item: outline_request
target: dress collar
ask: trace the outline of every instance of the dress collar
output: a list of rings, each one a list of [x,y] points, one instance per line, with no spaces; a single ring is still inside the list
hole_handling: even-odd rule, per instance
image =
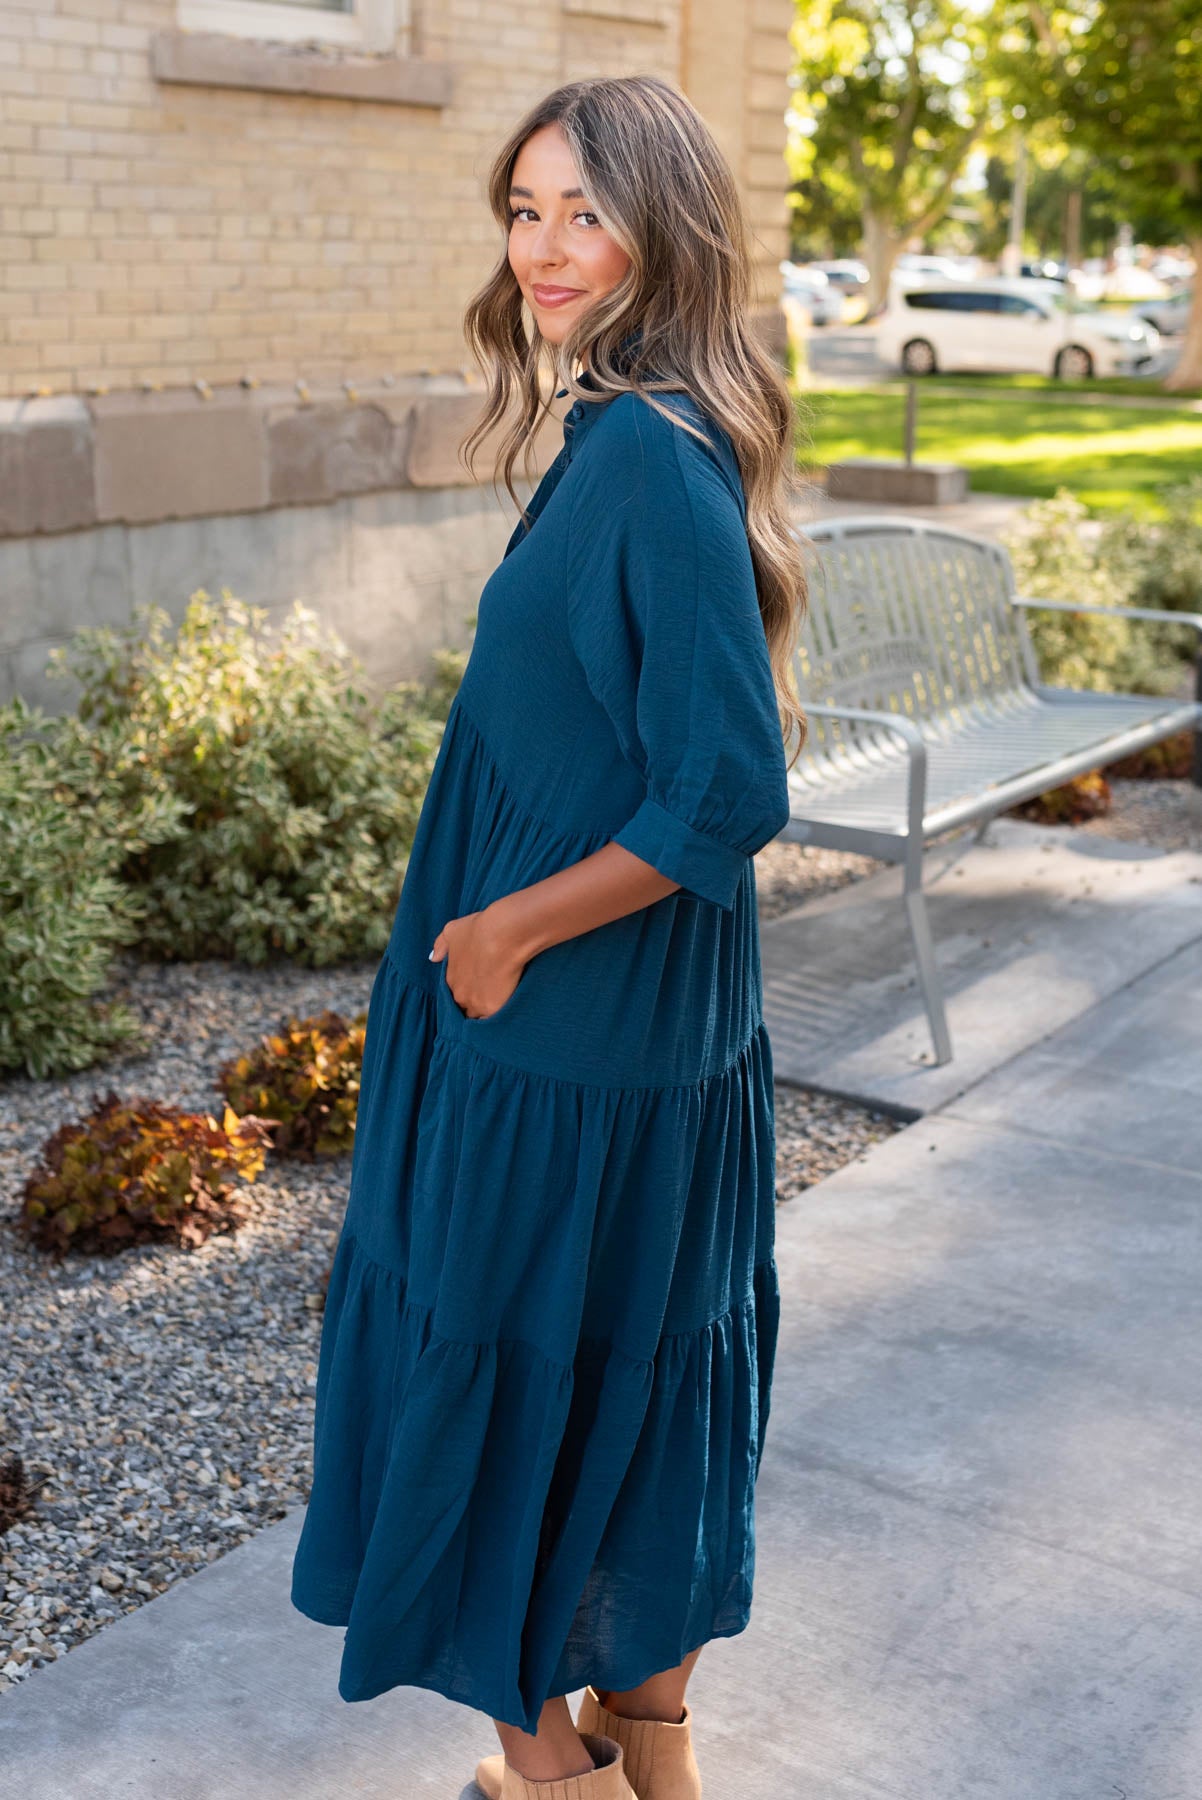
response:
[[[586,436],[589,429],[603,411],[608,403],[608,399],[598,402],[583,402],[577,399],[567,411],[563,419],[565,445],[569,461]],[[596,384],[587,368],[578,380],[587,389],[596,389]],[[557,391],[556,398],[564,397],[569,391],[566,387]]]
[[[591,426],[599,417],[614,396],[608,396],[600,402],[575,401],[564,416],[564,428],[565,444],[569,460],[582,442]],[[619,367],[625,361],[642,336],[642,325],[636,325],[622,340],[617,353]],[[596,391],[597,385],[590,370],[586,368],[579,378],[579,384],[587,389]],[[556,391],[555,398],[562,398],[569,393],[566,387]]]

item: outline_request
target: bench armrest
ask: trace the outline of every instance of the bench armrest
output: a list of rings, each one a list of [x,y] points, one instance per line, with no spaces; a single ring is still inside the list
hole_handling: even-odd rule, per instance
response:
[[[1113,607],[1090,603],[1059,601],[1022,596],[1012,596],[1012,604],[1021,608],[1053,610],[1076,613],[1083,613],[1193,627],[1202,641],[1202,614],[1179,612],[1164,608]]]
[[[1177,612],[1170,609],[1102,606],[1096,604],[1046,600],[1016,595],[1011,597],[1013,605],[1023,608],[1085,613],[1191,627],[1197,634],[1197,647],[1195,657],[1195,690],[1198,700],[1202,703],[1202,614]],[[1195,727],[1195,744],[1192,777],[1194,786],[1202,789],[1202,729]]]
[[[922,847],[927,761],[927,745],[918,727],[910,718],[887,711],[814,703],[803,700],[803,711],[810,716],[845,721],[853,725],[874,725],[883,727],[902,740],[908,759],[907,805],[909,834],[912,842]]]

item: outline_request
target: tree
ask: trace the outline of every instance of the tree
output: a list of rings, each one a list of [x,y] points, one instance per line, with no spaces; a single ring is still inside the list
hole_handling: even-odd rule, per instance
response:
[[[1026,247],[1035,255],[1062,258],[1070,256],[1071,212],[1078,205],[1077,257],[1104,255],[1115,242],[1121,223],[1131,223],[1139,241],[1170,242],[1174,234],[1161,214],[1143,209],[1136,211],[1119,201],[1109,169],[1084,153],[1081,146],[1068,146],[1039,127],[1026,135],[1029,154],[1026,206]],[[983,191],[978,195],[978,254],[998,259],[1007,238],[1013,183],[1013,158],[1000,148],[985,163]]]
[[[860,194],[848,170],[835,168],[828,164],[822,170],[821,179],[815,170],[791,183],[789,194],[791,211],[790,254],[795,261],[858,256],[862,237]]]
[[[1197,0],[1075,0],[1074,5],[1045,7],[1039,0],[1008,0],[999,47],[999,64],[1013,88],[1026,94],[1028,106],[1055,120],[1077,148],[1105,165],[1116,190],[1136,213],[1163,219],[1166,231],[1188,242],[1196,266],[1193,300],[1181,356],[1165,386],[1177,388],[1202,384],[1202,70],[1202,13]]]
[[[800,0],[791,38],[797,57],[790,160],[797,185],[850,176],[858,193],[864,257],[871,273],[869,306],[884,299],[895,259],[910,238],[921,238],[946,214],[970,150],[990,123],[993,102],[988,72],[985,17],[955,0]]]

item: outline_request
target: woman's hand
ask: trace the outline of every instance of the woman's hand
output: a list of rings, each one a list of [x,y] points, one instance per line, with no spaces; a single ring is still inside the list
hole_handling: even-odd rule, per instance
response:
[[[487,908],[447,922],[434,941],[429,960],[447,960],[446,979],[456,1002],[470,1019],[486,1018],[501,1008],[515,990],[528,958],[522,955],[495,911]]]
[[[492,901],[485,909],[447,922],[435,940],[430,960],[448,958],[446,977],[456,1002],[470,1018],[486,1018],[501,1008],[513,993],[526,964],[542,951],[644,908],[678,890],[681,884],[616,843],[609,842],[574,864]]]

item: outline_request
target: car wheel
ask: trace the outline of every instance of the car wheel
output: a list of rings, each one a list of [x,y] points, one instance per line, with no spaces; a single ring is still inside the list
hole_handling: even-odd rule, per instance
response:
[[[914,339],[904,345],[901,356],[901,365],[904,372],[913,375],[924,375],[936,372],[937,364],[934,348],[928,340]]]
[[[1056,378],[1062,380],[1079,380],[1092,378],[1093,372],[1093,360],[1091,354],[1084,347],[1070,343],[1060,350],[1055,359],[1053,373]]]

